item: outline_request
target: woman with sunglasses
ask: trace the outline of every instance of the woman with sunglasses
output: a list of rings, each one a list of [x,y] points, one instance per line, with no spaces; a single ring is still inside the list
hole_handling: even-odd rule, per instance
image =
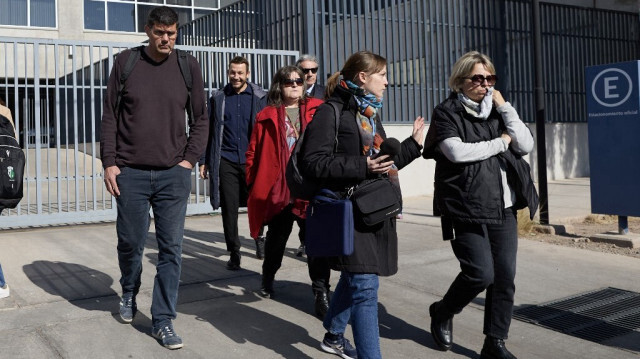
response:
[[[307,98],[303,79],[304,75],[300,69],[294,66],[286,66],[279,69],[274,76],[267,98],[267,106],[257,114],[246,156],[246,171],[247,183],[250,189],[247,203],[250,231],[257,234],[264,225],[268,225],[265,244],[265,256],[262,269],[262,284],[259,294],[267,299],[275,295],[273,286],[275,275],[281,265],[287,241],[295,221],[299,227],[299,237],[304,238],[304,219],[308,202],[290,197],[285,177],[285,169],[292,150],[300,134],[311,120],[316,109],[323,101],[313,98]],[[308,260],[309,272],[313,284],[314,292],[324,292],[324,296],[316,306],[316,312],[320,309],[326,311],[328,304],[327,298],[330,270],[326,259]]]
[[[391,177],[390,173],[402,168],[419,156],[423,142],[424,120],[421,116],[414,121],[412,134],[401,143],[400,153],[391,160],[388,155],[380,155],[380,144],[387,138],[378,114],[382,105],[383,95],[387,87],[387,67],[385,58],[367,51],[361,51],[350,56],[340,72],[334,73],[327,82],[327,102],[334,102],[341,111],[337,130],[334,108],[328,104],[321,105],[305,134],[305,141],[300,154],[300,170],[308,177],[322,180],[329,190],[345,195],[348,188],[358,184],[367,179],[383,176]],[[361,358],[374,359],[381,358],[378,323],[378,298],[379,276],[391,276],[398,271],[398,240],[396,230],[396,217],[369,226],[356,220],[354,231],[354,250],[353,255],[329,258],[332,268],[342,272],[322,325],[327,331],[320,346],[324,351],[339,355],[343,358]],[[355,350],[344,336],[348,322],[351,323],[355,345]]]
[[[521,120],[516,111],[493,86],[497,83],[496,71],[489,57],[476,51],[464,54],[454,65],[448,84],[454,92],[434,109],[423,157],[436,159],[434,205],[434,213],[441,216],[443,237],[450,242],[462,269],[442,299],[428,307],[431,318],[431,331],[434,341],[441,350],[449,350],[453,344],[452,321],[454,315],[459,313],[479,294],[486,289],[484,324],[485,342],[480,354],[483,359],[512,359],[516,357],[504,347],[511,321],[515,289],[514,283],[518,240],[517,225],[517,209],[528,207],[532,218],[539,201],[529,171],[529,165],[521,158],[533,149],[533,138],[529,129]]]

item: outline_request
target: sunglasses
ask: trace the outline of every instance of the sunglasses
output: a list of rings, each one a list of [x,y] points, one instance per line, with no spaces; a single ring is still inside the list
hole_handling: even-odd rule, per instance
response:
[[[284,87],[291,87],[295,84],[299,85],[300,87],[303,83],[305,81],[301,78],[296,78],[298,79],[285,79],[283,82]]]
[[[311,73],[316,74],[318,70],[318,67],[314,67],[316,68],[301,68],[302,72],[306,74],[310,72]]]
[[[484,75],[475,75],[473,76],[468,78],[466,78],[471,80],[474,85],[480,85],[484,83],[485,80],[489,84],[487,85],[492,86],[497,82],[498,78],[496,75],[482,76]]]

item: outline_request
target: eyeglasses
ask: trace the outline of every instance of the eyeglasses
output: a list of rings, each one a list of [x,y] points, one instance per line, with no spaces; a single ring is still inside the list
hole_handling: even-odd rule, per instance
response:
[[[488,85],[491,86],[495,85],[498,79],[497,75],[491,75],[484,77],[486,76],[480,75],[473,75],[472,77],[466,78],[471,80],[474,85],[479,85],[483,84],[486,79]]]
[[[302,72],[306,74],[309,73],[311,73],[316,74],[318,70],[318,67],[314,67],[316,68],[301,68]]]
[[[303,83],[305,81],[301,78],[296,78],[298,79],[285,79],[283,82],[284,87],[291,87],[295,84],[299,85],[300,87]]]

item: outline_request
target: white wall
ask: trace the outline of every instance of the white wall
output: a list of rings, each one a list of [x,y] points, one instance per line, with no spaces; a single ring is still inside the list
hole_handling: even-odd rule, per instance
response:
[[[581,177],[586,177],[590,176],[589,163],[588,130],[588,123],[548,123],[545,127],[546,156],[547,160],[547,179],[551,180]],[[537,150],[535,149],[530,155],[530,163],[535,181],[537,178]],[[536,149],[537,143],[535,124],[530,124],[530,128],[536,139]]]
[[[400,181],[403,197],[408,197],[422,195],[429,195],[433,194],[433,187],[435,164],[435,160],[425,160],[421,156],[399,172]],[[401,142],[412,134],[412,124],[397,125],[393,124],[385,124],[384,127],[387,137],[392,137],[397,138]],[[426,136],[427,126],[424,133]]]

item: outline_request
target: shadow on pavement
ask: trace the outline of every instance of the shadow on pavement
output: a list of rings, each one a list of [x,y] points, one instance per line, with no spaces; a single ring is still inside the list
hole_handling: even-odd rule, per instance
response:
[[[36,285],[52,295],[59,296],[72,303],[87,310],[99,310],[111,312],[113,308],[110,301],[116,300],[117,294],[111,287],[113,283],[113,279],[108,275],[104,273],[79,264],[53,261],[36,261],[23,266],[23,270],[27,277]],[[86,299],[102,298],[107,296],[107,302],[96,300],[86,301]]]
[[[270,301],[259,297],[254,291],[259,288],[241,288],[241,294],[235,294],[230,291],[238,291],[235,283],[230,285],[224,284],[230,282],[211,281],[189,285],[181,289],[181,297],[189,301],[178,306],[178,311],[182,314],[193,315],[198,320],[209,323],[219,332],[238,344],[251,343],[268,349],[285,358],[312,358],[300,350],[298,346],[320,347],[318,339],[310,336],[308,330],[303,327],[272,314],[267,311],[257,309],[250,305],[262,301]],[[294,303],[284,291],[289,292],[293,286],[276,285],[276,290],[281,296],[282,301],[276,300],[280,303],[292,306],[291,310],[296,310]],[[195,259],[183,259],[184,268],[191,268],[198,265],[188,262],[201,260]],[[206,302],[206,306],[201,304],[204,298],[220,298],[220,300]],[[265,302],[263,307],[270,307],[271,303]]]

